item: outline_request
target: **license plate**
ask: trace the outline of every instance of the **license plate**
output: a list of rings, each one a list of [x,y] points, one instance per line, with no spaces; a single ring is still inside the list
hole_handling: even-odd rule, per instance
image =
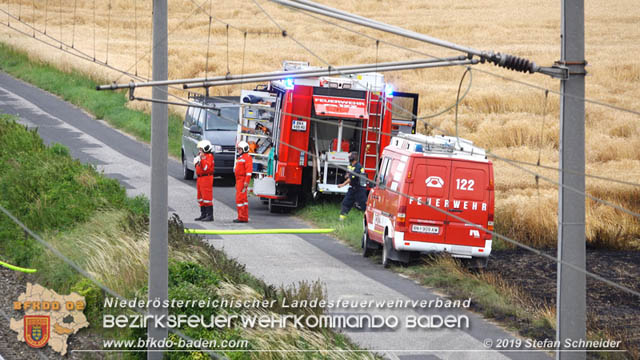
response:
[[[306,131],[307,127],[307,122],[305,121],[297,120],[293,120],[292,123],[292,130],[299,131]]]
[[[412,226],[412,232],[426,233],[431,234],[438,234],[439,232],[439,227],[435,226],[414,225],[413,225]]]

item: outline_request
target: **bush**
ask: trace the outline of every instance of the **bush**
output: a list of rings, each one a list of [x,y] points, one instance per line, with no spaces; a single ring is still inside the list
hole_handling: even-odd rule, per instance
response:
[[[75,283],[71,288],[71,292],[75,292],[85,297],[86,306],[84,313],[92,327],[101,328],[104,299],[103,291],[96,285],[88,279],[84,278]]]

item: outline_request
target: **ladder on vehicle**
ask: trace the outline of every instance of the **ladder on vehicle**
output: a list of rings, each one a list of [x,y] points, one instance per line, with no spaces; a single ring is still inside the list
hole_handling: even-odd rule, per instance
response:
[[[365,171],[374,171],[374,175],[378,171],[382,125],[386,108],[386,102],[383,96],[384,92],[384,88],[378,95],[374,95],[372,90],[367,91],[367,105],[368,115],[365,124],[365,148],[363,160],[363,167]],[[372,146],[375,150],[370,150]]]

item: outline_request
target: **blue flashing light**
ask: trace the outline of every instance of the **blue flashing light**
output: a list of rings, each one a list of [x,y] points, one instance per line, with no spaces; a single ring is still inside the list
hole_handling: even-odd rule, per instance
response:
[[[288,78],[284,79],[284,84],[286,89],[290,90],[294,89],[295,85],[294,84],[294,80],[291,78]]]
[[[388,84],[385,88],[385,93],[386,97],[393,97],[393,94],[394,90],[393,86],[389,85]]]
[[[415,151],[418,152],[423,152],[423,148],[422,144],[416,144]]]

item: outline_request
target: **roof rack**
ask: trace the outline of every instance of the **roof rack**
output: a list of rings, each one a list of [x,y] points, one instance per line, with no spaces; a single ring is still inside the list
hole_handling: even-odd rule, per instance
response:
[[[202,104],[223,104],[225,103],[238,104],[240,100],[240,96],[216,96],[212,97],[204,94],[188,91],[188,99],[193,100]]]
[[[466,139],[449,136],[430,136],[419,134],[413,134],[400,133],[391,140],[391,145],[403,150],[414,152],[429,153],[439,153],[450,154],[456,156],[472,158],[486,158],[485,150],[473,145],[472,141]]]

